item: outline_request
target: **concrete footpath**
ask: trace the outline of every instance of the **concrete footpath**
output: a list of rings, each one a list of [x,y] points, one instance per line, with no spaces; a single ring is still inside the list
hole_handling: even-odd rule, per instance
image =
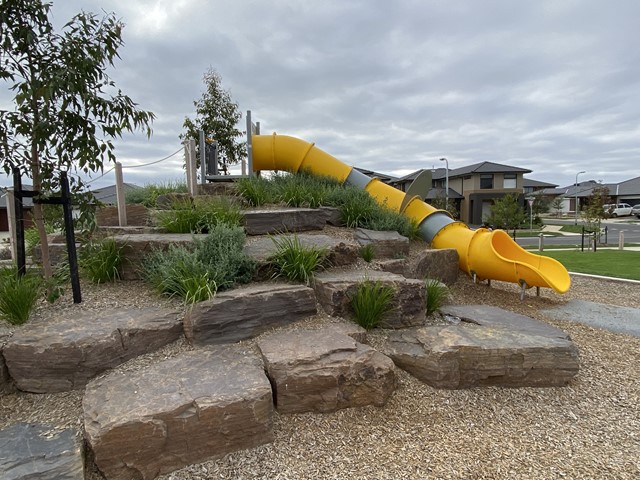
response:
[[[605,329],[616,333],[620,333],[640,337],[640,309],[600,304],[583,300],[570,300],[566,304],[549,309],[541,310],[541,312],[552,318],[559,320],[567,320],[583,324],[597,328]]]

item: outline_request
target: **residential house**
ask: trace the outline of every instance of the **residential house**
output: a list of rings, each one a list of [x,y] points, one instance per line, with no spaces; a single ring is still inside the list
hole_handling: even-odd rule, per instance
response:
[[[0,231],[5,232],[9,231],[7,200],[8,197],[6,189],[0,189]],[[33,203],[31,198],[24,198],[22,204],[24,223],[25,228],[29,228],[33,225],[32,220]],[[22,185],[23,189],[28,190],[32,190],[32,186],[28,185]]]
[[[564,214],[575,214],[576,210],[576,200],[579,209],[582,209],[586,204],[594,189],[600,187],[608,188],[610,203],[627,203],[633,206],[640,203],[640,177],[636,177],[619,183],[602,183],[591,180],[563,187],[547,188],[537,191],[536,195],[543,195],[553,198],[562,198],[562,207],[559,213]]]
[[[499,164],[485,161],[483,162],[455,169],[438,168],[432,170],[432,186],[434,190],[424,193],[425,199],[443,195],[448,175],[449,191],[448,198],[456,203],[462,221],[468,224],[478,225],[483,223],[488,215],[495,200],[503,197],[508,194],[518,195],[520,203],[524,206],[524,198],[523,194],[525,182],[523,175],[532,171],[527,169]],[[405,192],[411,182],[421,171],[417,171],[396,181],[393,185]]]

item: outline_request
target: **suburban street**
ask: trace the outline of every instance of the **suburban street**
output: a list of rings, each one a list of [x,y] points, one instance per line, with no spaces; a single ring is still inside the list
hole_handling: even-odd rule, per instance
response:
[[[606,241],[608,246],[618,246],[620,232],[624,230],[624,239],[625,243],[634,242],[640,243],[640,222],[634,217],[626,217],[619,219],[612,219],[603,221],[602,226],[607,228],[607,237]],[[581,236],[578,234],[568,234],[561,236],[545,236],[544,241],[544,245],[581,245]],[[538,237],[529,237],[525,238],[518,238],[517,243],[522,246],[527,246],[538,245],[539,240]],[[575,220],[558,220],[554,219],[553,224],[560,224],[573,225]],[[635,221],[635,223],[627,223],[625,222]],[[604,243],[604,236],[602,240]]]

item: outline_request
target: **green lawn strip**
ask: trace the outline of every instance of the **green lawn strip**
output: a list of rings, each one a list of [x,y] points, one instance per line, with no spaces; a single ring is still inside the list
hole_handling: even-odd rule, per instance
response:
[[[544,250],[569,250],[574,251],[581,248],[580,241],[580,237],[572,237],[578,239],[578,241],[573,243],[562,244],[544,245]],[[606,245],[598,244],[597,250],[602,249],[606,249],[617,248],[617,244],[610,243]],[[524,249],[532,252],[533,253],[538,253],[538,245],[529,245],[527,246],[523,246]],[[624,246],[625,248],[630,247],[640,247],[640,243],[625,243]],[[588,243],[585,239],[585,244],[584,249],[587,250],[588,248]]]
[[[558,250],[539,252],[535,253],[553,258],[559,261],[566,267],[568,271],[582,273],[637,280],[640,280],[640,251],[621,250],[607,250],[601,249],[594,252],[590,251]]]

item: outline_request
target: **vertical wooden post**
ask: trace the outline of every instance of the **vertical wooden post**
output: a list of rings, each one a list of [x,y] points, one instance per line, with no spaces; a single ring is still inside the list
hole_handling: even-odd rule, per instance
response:
[[[184,150],[185,169],[186,175],[186,180],[187,190],[190,195],[193,195],[192,191],[191,178],[191,167],[189,147],[189,140],[186,140],[183,142]]]
[[[122,170],[122,165],[120,162],[116,162],[115,166],[116,188],[116,195],[118,212],[119,226],[127,226],[127,222],[126,203],[124,191],[124,186]]]
[[[624,237],[624,230],[621,230],[619,233],[619,238],[618,249],[620,250],[624,250],[624,242],[625,244]]]

